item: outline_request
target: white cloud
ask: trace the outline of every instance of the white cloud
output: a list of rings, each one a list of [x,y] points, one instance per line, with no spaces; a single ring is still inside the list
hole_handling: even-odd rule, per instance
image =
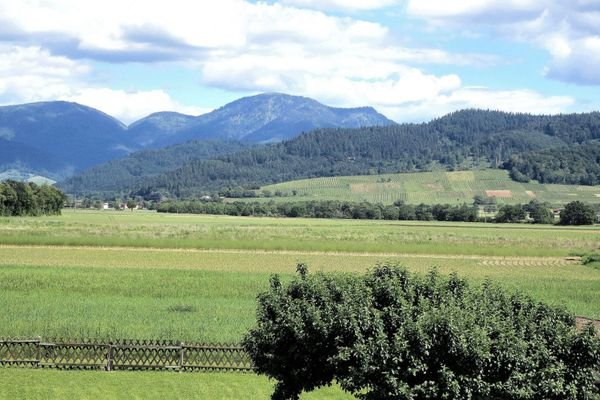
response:
[[[363,11],[380,9],[399,4],[401,0],[282,0],[282,3],[298,7],[325,10]]]
[[[514,112],[524,112],[534,114],[557,114],[562,113],[575,103],[575,99],[569,96],[551,96],[547,97],[537,92],[525,89],[509,90],[494,90],[483,87],[463,87],[457,90],[417,103],[404,105],[397,107],[382,107],[381,110],[388,113],[390,117],[398,121],[418,121],[427,120],[457,110],[469,108],[476,108]]]
[[[409,14],[426,19],[433,24],[447,24],[469,28],[476,26],[488,26],[509,38],[532,43],[548,51],[552,58],[545,70],[547,76],[569,82],[596,85],[600,84],[600,58],[597,44],[600,39],[600,3],[596,0],[507,0],[502,2],[491,0],[458,0],[454,1],[434,0],[408,0],[407,9]]]
[[[452,54],[439,49],[401,47],[391,36],[388,28],[381,24],[348,17],[335,17],[314,9],[365,10],[382,8],[396,4],[397,0],[325,0],[318,3],[312,0],[285,0],[286,4],[224,0],[217,2],[192,2],[188,0],[172,0],[167,4],[157,0],[129,0],[125,6],[122,0],[108,0],[83,7],[77,0],[21,1],[0,0],[0,39],[2,35],[2,20],[11,21],[13,50],[0,47],[0,101],[17,102],[62,99],[80,102],[100,109],[128,123],[151,112],[167,110],[198,114],[206,110],[187,107],[175,101],[165,90],[125,91],[90,82],[91,64],[84,59],[119,61],[162,61],[182,60],[201,71],[202,84],[238,92],[279,91],[309,96],[334,106],[356,106],[373,105],[401,121],[418,116],[425,118],[463,107],[484,107],[504,109],[519,105],[532,112],[562,111],[573,102],[570,98],[545,97],[535,92],[519,91],[480,91],[463,88],[460,77],[453,73],[439,74],[428,73],[414,66],[420,64],[452,64],[487,65],[497,62],[492,56],[473,54]],[[523,12],[527,35],[547,24],[542,16],[529,22],[530,15],[539,15],[535,1],[508,0],[504,5],[490,0],[445,2],[409,1],[407,8],[415,15],[444,20],[458,20],[465,15],[478,18],[494,11],[506,15]],[[559,29],[552,44],[558,61],[563,54],[568,59],[580,49],[594,48],[595,44],[583,41],[577,45]],[[548,75],[561,70],[558,64],[549,69]],[[569,74],[568,62],[563,69]],[[18,40],[37,44],[26,45]],[[511,94],[519,100],[510,101]]]
[[[85,78],[92,70],[87,64],[70,60],[61,56],[51,56],[48,51],[35,47],[0,46],[0,104],[9,104],[59,100],[73,101],[96,108],[119,119],[127,124],[156,111],[175,111],[195,115],[210,111],[204,108],[186,107],[173,100],[166,92],[159,90],[125,92],[121,90],[89,86]]]

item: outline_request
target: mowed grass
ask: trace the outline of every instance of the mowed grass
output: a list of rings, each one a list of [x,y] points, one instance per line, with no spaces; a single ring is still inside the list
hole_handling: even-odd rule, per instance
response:
[[[221,373],[200,373],[128,372],[108,373],[100,371],[65,371],[18,369],[0,369],[0,400],[29,400],[33,399],[56,400],[72,399],[83,400],[132,400],[136,399],[151,400],[177,399],[186,400],[229,400],[252,399],[268,399],[273,390],[273,382],[264,377],[251,374]],[[354,398],[335,386],[324,388],[302,395],[301,400],[342,400]]]
[[[411,204],[436,204],[443,203],[454,204],[471,203],[474,195],[486,196],[488,191],[509,191],[509,196],[498,198],[499,204],[527,203],[533,198],[555,204],[563,204],[576,200],[594,203],[600,202],[600,186],[541,184],[537,182],[521,183],[511,180],[507,171],[501,170],[490,169],[486,170],[448,172],[444,171],[375,175],[316,178],[292,181],[266,186],[260,189],[274,193],[278,191],[288,194],[295,192],[295,196],[269,198],[278,201],[313,200],[337,200],[364,201],[387,204],[391,204],[397,200],[402,200]]]
[[[505,256],[565,256],[574,252],[581,253],[597,250],[600,245],[600,227],[565,227],[524,225],[385,221],[265,218],[164,214],[145,212],[94,212],[66,211],[63,216],[36,218],[0,218],[0,244],[36,245],[89,246],[157,248],[276,250],[304,251],[445,254]]]

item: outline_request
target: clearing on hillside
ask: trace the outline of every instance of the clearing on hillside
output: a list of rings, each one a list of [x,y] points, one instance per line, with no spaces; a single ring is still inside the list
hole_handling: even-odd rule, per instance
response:
[[[443,203],[454,204],[471,203],[474,196],[495,197],[499,204],[528,203],[532,198],[558,205],[565,204],[574,200],[592,203],[600,203],[600,186],[541,184],[537,182],[522,183],[511,180],[507,171],[492,169],[471,171],[444,171],[337,177],[325,177],[292,181],[266,186],[260,189],[274,193],[281,193],[282,197],[260,198],[264,200],[286,201],[317,200],[345,200],[357,202],[364,201],[376,203],[391,204],[398,200],[402,200],[410,204],[436,204]],[[244,201],[256,201],[255,197]]]

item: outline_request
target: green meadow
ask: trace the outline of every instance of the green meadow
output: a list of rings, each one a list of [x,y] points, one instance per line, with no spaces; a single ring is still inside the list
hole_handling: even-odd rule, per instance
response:
[[[488,169],[490,170],[458,171],[448,172],[444,171],[372,175],[316,178],[292,181],[266,186],[260,189],[273,193],[282,192],[289,196],[268,198],[277,201],[314,200],[345,200],[357,202],[364,201],[375,203],[390,204],[398,200],[411,204],[454,204],[471,203],[475,194],[489,197],[496,196],[499,204],[527,203],[533,199],[557,205],[563,204],[576,200],[592,203],[600,203],[600,186],[563,185],[555,184],[541,184],[535,181],[520,183],[512,180],[504,170]]]
[[[0,327],[0,337],[32,337],[170,339],[190,342],[237,343],[254,323],[257,294],[267,288],[269,276],[276,272],[285,280],[291,279],[299,262],[307,263],[312,271],[361,273],[381,262],[399,263],[413,271],[425,273],[433,266],[445,274],[457,272],[475,284],[489,278],[512,290],[522,290],[536,299],[567,308],[573,314],[600,319],[600,270],[580,264],[572,255],[598,251],[600,244],[600,227],[569,227],[451,223],[258,218],[164,214],[147,212],[85,211],[66,210],[62,216],[33,218],[0,218]],[[0,399],[212,399],[269,398],[274,382],[253,374],[203,373],[64,371],[0,368]],[[303,395],[302,399],[352,399],[335,386]]]
[[[253,323],[256,295],[267,287],[270,274],[279,272],[285,280],[292,278],[297,262],[307,263],[313,271],[360,273],[381,262],[400,264],[422,274],[435,266],[443,273],[457,272],[475,282],[490,278],[509,288],[523,290],[535,298],[565,307],[577,315],[600,319],[600,270],[579,264],[568,256],[597,250],[600,243],[600,227],[567,228],[548,226],[451,223],[402,223],[391,221],[368,221],[256,218],[123,212],[66,211],[63,216],[36,218],[0,218],[0,308],[0,336],[42,337],[135,338],[237,343]]]

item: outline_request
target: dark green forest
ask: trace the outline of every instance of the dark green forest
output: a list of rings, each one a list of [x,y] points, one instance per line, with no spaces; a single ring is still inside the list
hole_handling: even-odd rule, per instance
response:
[[[131,189],[131,194],[151,198],[158,193],[172,197],[186,198],[239,186],[248,188],[295,179],[329,176],[424,171],[440,166],[450,170],[484,166],[501,167],[516,155],[526,158],[537,151],[586,144],[600,138],[600,113],[543,116],[476,110],[463,110],[426,123],[350,129],[322,129],[303,134],[292,140],[272,145],[257,147],[219,156],[211,160],[194,160],[184,163],[177,169],[152,177],[142,176]],[[61,187],[70,193],[87,194],[102,187],[107,191],[111,189],[110,180],[89,173],[67,180]],[[558,175],[563,166],[553,164]],[[574,183],[587,184],[588,180],[583,179]],[[149,158],[141,161],[153,163]],[[586,164],[583,168],[592,171]],[[110,185],[101,186],[102,181]]]
[[[511,172],[511,176],[514,180],[525,181],[532,179],[545,183],[596,185],[600,184],[600,142],[592,142],[580,145],[564,146],[525,153],[511,156],[503,166]]]
[[[59,215],[66,199],[66,195],[52,186],[46,185],[38,185],[34,183],[20,182],[12,180],[8,180],[4,182],[0,182],[0,215],[5,216],[29,216],[52,215]]]
[[[166,172],[174,170],[192,160],[208,159],[247,148],[250,145],[235,141],[223,141],[210,140],[206,141],[192,141],[158,150],[144,150],[133,153],[127,157],[111,161],[88,170],[84,173],[60,184],[61,188],[70,193],[84,193],[88,195],[96,195],[101,197],[128,196],[132,187],[139,187],[145,180]]]

